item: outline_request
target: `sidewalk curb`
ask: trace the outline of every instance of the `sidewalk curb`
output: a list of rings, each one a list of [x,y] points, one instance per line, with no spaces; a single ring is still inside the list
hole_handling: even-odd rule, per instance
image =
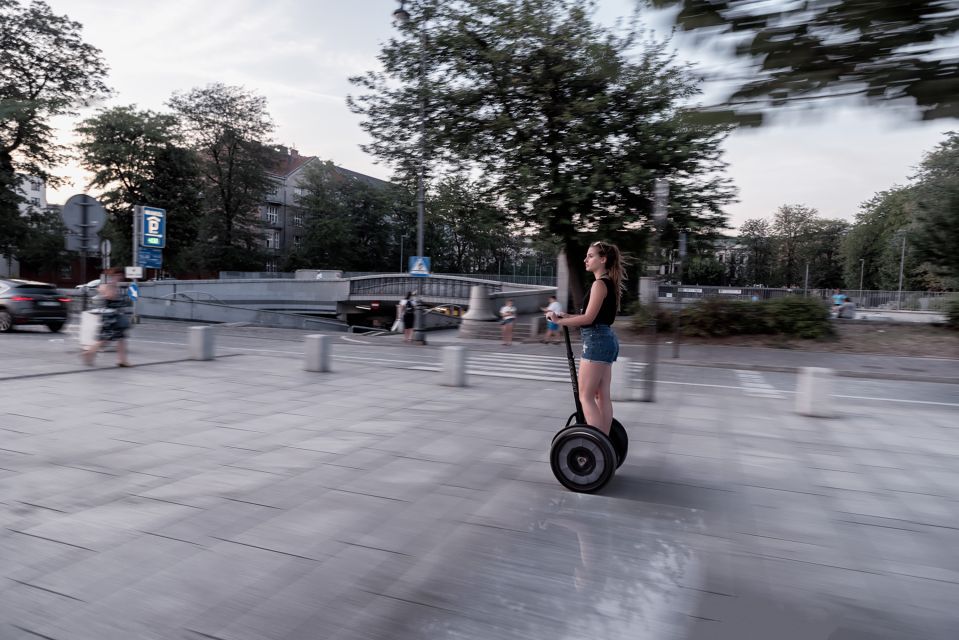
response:
[[[105,371],[113,371],[119,369],[115,366],[103,367],[94,366],[60,371],[46,372],[7,376],[0,376],[0,382],[36,378],[41,378],[83,373],[87,373]],[[182,358],[170,360],[145,362],[137,364],[133,364],[128,368],[132,369],[165,364],[174,364],[195,361],[191,358]],[[235,353],[237,354],[226,354],[218,355],[216,359],[242,356],[247,354]]]
[[[959,377],[927,376],[914,374],[875,372],[868,372],[849,370],[834,370],[834,374],[841,377],[868,379],[909,381],[935,383],[959,384]],[[798,374],[803,367],[795,367],[722,362],[706,362],[677,359],[660,359],[658,364],[672,364],[682,366],[747,370]]]

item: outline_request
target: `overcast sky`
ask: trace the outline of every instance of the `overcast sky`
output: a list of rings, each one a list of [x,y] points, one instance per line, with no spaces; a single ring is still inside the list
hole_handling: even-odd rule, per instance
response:
[[[375,68],[379,45],[392,34],[391,13],[398,6],[396,0],[167,0],[46,0],[53,10],[83,24],[83,39],[101,50],[111,72],[107,81],[117,94],[102,106],[135,104],[139,107],[163,111],[170,94],[217,82],[241,85],[265,95],[276,126],[275,141],[339,165],[388,180],[391,171],[358,148],[366,139],[359,120],[345,105],[345,96],[353,90],[346,78]],[[776,125],[734,133],[725,144],[729,173],[739,190],[739,202],[726,209],[735,227],[748,218],[770,217],[781,204],[803,204],[817,208],[824,217],[852,219],[860,204],[877,192],[907,181],[924,154],[958,126],[954,119],[921,124],[902,111],[844,108],[814,115],[778,117]],[[86,177],[77,167],[65,167],[56,172],[72,180],[68,186],[47,193],[50,203],[60,203],[85,189]],[[635,0],[600,0],[602,22],[631,13]],[[682,56],[711,65],[724,63],[678,39]],[[79,118],[57,121],[62,140],[71,142],[74,123],[93,112],[87,109]]]

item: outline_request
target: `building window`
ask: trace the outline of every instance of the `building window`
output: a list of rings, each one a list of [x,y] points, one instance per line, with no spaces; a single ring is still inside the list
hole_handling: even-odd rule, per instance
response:
[[[294,225],[298,227],[302,227],[303,225],[303,218],[302,214],[294,214],[293,217],[293,221]]]
[[[293,243],[295,248],[297,248],[301,247],[301,236],[297,235],[293,237]]]
[[[272,224],[276,224],[278,220],[279,207],[275,205],[268,205],[266,208],[265,215],[267,222]]]
[[[277,272],[277,261],[272,259],[265,262],[265,268],[267,272]]]
[[[31,197],[33,198],[30,198],[30,204],[34,206],[40,206],[40,202],[39,198],[35,197]]]
[[[269,231],[266,236],[266,249],[279,249],[280,239],[280,235],[279,231]]]

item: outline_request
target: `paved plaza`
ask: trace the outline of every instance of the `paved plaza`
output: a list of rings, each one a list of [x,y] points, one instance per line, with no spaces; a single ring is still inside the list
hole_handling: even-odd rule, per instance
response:
[[[572,410],[568,383],[474,375],[465,389],[442,386],[443,373],[386,367],[368,359],[335,358],[331,373],[306,373],[298,355],[247,350],[208,362],[188,361],[181,347],[133,342],[134,369],[114,369],[112,353],[101,354],[98,368],[86,369],[51,336],[39,333],[30,359],[11,353],[0,368],[0,495],[0,640],[212,639],[229,640],[488,638],[583,639],[796,639],[955,638],[959,581],[959,400],[905,404],[845,399],[832,420],[795,415],[791,397],[751,395],[721,387],[662,385],[655,403],[618,403],[615,412],[630,432],[630,457],[599,495],[570,494],[554,480],[547,461],[547,444]]]

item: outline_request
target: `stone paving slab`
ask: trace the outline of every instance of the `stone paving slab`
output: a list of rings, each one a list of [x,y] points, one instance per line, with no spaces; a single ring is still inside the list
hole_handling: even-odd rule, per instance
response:
[[[296,359],[245,354],[231,358],[0,381],[0,638],[104,639],[495,638],[952,638],[959,590],[959,425],[951,407],[883,407],[847,400],[834,420],[795,416],[789,400],[748,396],[725,390],[663,386],[655,404],[618,403],[615,412],[631,433],[630,457],[600,495],[579,495],[562,490],[549,471],[547,445],[572,408],[567,384],[479,377],[463,390],[439,386],[440,376],[337,361],[333,374],[307,374]]]

